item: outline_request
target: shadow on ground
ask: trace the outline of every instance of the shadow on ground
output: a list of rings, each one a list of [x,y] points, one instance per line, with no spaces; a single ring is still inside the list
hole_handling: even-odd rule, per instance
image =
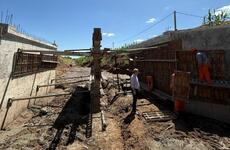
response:
[[[195,131],[204,132],[205,134],[212,135],[217,135],[221,137],[230,137],[230,126],[227,124],[211,119],[204,117],[191,114],[187,113],[181,113],[176,120],[173,121],[175,125],[175,129],[178,131],[182,131],[186,133],[193,131]]]
[[[82,93],[78,93],[78,92],[87,90],[86,88],[78,87],[75,90],[75,91],[70,98],[66,103],[61,112],[55,121],[53,125],[53,128],[57,129],[55,136],[49,146],[48,150],[55,150],[61,140],[64,129],[68,126],[70,126],[70,130],[66,144],[67,145],[73,143],[75,139],[77,133],[77,129],[80,125],[85,124],[87,124],[87,117],[90,111],[90,93],[88,92]]]
[[[135,118],[135,113],[133,112],[132,111],[129,115],[128,114],[124,120],[124,123],[127,124],[131,124],[131,123]]]
[[[185,133],[187,133],[197,130],[195,131],[203,132],[206,134],[211,135],[215,135],[213,134],[223,137],[230,137],[230,127],[228,124],[218,121],[204,117],[183,112],[184,113],[180,113],[178,116],[173,122],[175,126],[175,130],[177,131],[181,131]],[[153,96],[149,95],[147,94],[149,93],[145,93],[145,98],[149,100],[149,102],[150,102],[156,106],[161,110],[169,110],[173,112],[174,106],[173,102],[169,101],[165,101]]]

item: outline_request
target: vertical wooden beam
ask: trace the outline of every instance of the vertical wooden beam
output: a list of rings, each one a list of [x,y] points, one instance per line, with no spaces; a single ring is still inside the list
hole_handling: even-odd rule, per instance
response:
[[[93,58],[93,64],[91,68],[91,74],[92,74],[94,79],[93,80],[91,84],[91,105],[92,103],[91,108],[92,113],[95,113],[100,112],[100,85],[101,75],[100,60],[101,52],[100,50],[102,37],[101,30],[100,28],[94,28],[93,39],[93,49],[91,50]]]
[[[120,93],[120,85],[119,80],[118,67],[117,58],[117,54],[115,54],[115,64],[116,70],[117,82],[118,90]]]

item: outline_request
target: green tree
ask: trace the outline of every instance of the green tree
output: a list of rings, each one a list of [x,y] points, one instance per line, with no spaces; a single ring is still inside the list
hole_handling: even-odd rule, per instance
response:
[[[215,8],[214,10],[210,10],[209,8],[208,13],[208,15],[204,17],[204,24],[206,25],[213,26],[220,25],[225,23],[228,17],[228,13],[224,11],[218,12],[216,12]]]

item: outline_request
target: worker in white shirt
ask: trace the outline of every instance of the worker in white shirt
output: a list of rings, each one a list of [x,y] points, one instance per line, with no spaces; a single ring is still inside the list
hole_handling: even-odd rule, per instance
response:
[[[133,97],[132,113],[135,113],[136,111],[136,104],[140,89],[140,84],[138,79],[138,75],[139,71],[136,67],[133,71],[133,73],[130,80],[131,84],[132,91]]]

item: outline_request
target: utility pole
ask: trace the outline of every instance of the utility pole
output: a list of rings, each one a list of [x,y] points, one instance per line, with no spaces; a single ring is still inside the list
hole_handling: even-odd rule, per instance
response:
[[[174,31],[177,31],[177,24],[176,15],[176,11],[172,12],[174,13]]]

